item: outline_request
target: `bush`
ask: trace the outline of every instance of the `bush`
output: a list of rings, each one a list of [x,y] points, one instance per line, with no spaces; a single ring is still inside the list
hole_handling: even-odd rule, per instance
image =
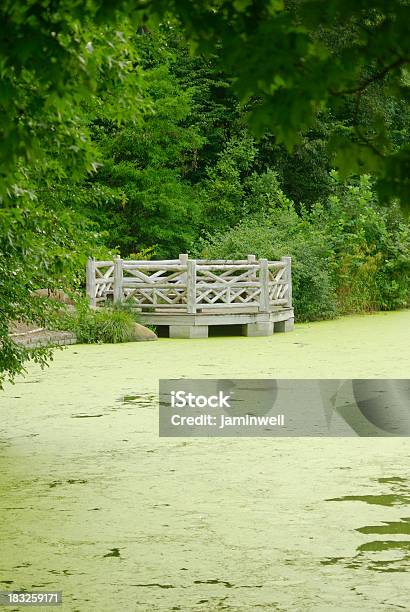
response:
[[[277,260],[286,255],[292,257],[293,300],[296,318],[300,321],[325,319],[334,317],[336,313],[336,296],[328,270],[326,241],[324,235],[306,219],[300,218],[292,208],[286,207],[274,211],[269,215],[259,215],[245,220],[228,232],[216,234],[201,245],[202,255],[208,258],[244,258],[249,253],[253,253],[259,258]]]
[[[369,177],[365,175],[353,181],[342,183],[336,172],[331,172],[332,194],[324,205],[317,204],[310,213],[302,208],[298,215],[292,202],[284,196],[273,174],[266,174],[264,181],[252,179],[249,203],[254,199],[258,207],[263,209],[264,213],[251,215],[231,229],[213,235],[198,245],[198,252],[207,257],[228,258],[242,258],[251,252],[257,256],[275,260],[285,255],[291,255],[295,315],[299,321],[326,319],[336,315],[375,310],[389,310],[409,306],[410,242],[410,228],[398,207],[394,205],[384,208],[378,203]]]
[[[386,209],[377,201],[370,177],[365,175],[348,183],[341,182],[336,172],[332,172],[332,193],[325,207],[317,207],[311,216],[313,225],[321,226],[328,237],[329,246],[332,252],[330,268],[337,294],[338,305],[340,313],[350,313],[377,310],[389,310],[406,307],[409,303],[410,243],[410,229],[397,205],[392,204]]]
[[[135,339],[134,324],[136,320],[130,309],[122,307],[106,307],[96,310],[89,309],[88,305],[83,304],[77,308],[76,312],[65,317],[63,326],[76,334],[78,341],[82,343],[117,343],[133,341]]]

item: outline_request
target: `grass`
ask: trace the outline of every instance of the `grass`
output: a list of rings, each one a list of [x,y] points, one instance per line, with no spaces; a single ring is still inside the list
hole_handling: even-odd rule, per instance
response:
[[[63,325],[66,330],[73,331],[76,335],[79,342],[82,343],[98,344],[105,343],[121,343],[135,340],[135,327],[136,317],[131,308],[123,305],[108,306],[95,310],[90,309],[87,304],[79,304],[75,312],[64,315],[63,320]]]

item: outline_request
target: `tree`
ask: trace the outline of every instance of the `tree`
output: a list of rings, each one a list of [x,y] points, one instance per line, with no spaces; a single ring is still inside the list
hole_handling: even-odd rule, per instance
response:
[[[250,121],[259,132],[268,125],[279,141],[291,147],[300,141],[302,133],[314,125],[318,111],[325,109],[337,109],[346,99],[352,102],[351,126],[333,138],[333,149],[337,163],[343,171],[371,171],[378,174],[387,193],[404,196],[408,185],[409,146],[392,142],[386,120],[377,110],[364,120],[361,111],[375,83],[396,100],[408,102],[410,45],[408,33],[409,0],[311,0],[307,2],[275,0],[204,0],[192,3],[185,0],[159,1],[154,4],[122,1],[116,10],[107,0],[92,0],[84,5],[68,0],[46,3],[36,0],[17,2],[6,0],[0,8],[3,26],[1,38],[2,74],[1,122],[2,147],[0,154],[5,174],[13,174],[18,158],[30,159],[42,153],[44,139],[70,138],[75,144],[77,157],[88,149],[86,134],[78,134],[76,115],[79,103],[94,91],[101,73],[128,80],[135,86],[136,77],[135,60],[126,32],[145,21],[149,23],[171,18],[179,20],[193,47],[213,54],[217,47],[220,65],[230,77],[243,103],[251,102]],[[126,95],[117,100],[112,110],[121,115],[139,112]],[[106,23],[122,26],[107,29]],[[49,131],[50,122],[54,127],[54,133]]]
[[[335,111],[347,103],[351,105],[350,126],[333,135],[331,146],[335,164],[344,174],[370,171],[380,178],[379,186],[386,196],[400,196],[405,206],[408,202],[410,148],[407,141],[400,146],[391,136],[388,117],[367,103],[376,86],[380,88],[384,97],[390,97],[399,104],[408,103],[410,47],[408,32],[410,13],[408,0],[371,0],[310,0],[304,3],[297,0],[248,0],[187,3],[175,0],[156,3],[155,10],[165,15],[167,11],[178,17],[197,49],[212,52],[217,44],[221,45],[220,64],[229,75],[243,104],[249,103],[249,122],[259,134],[266,128],[275,133],[276,140],[291,148],[301,141],[302,134],[314,126],[318,112],[326,110]],[[404,132],[408,136],[408,120]],[[361,112],[367,104],[367,114]]]
[[[0,187],[0,256],[1,264],[0,287],[0,385],[5,376],[12,377],[21,371],[27,358],[43,362],[51,353],[40,349],[28,351],[16,345],[9,336],[9,326],[14,320],[45,325],[52,321],[56,308],[52,300],[33,296],[32,291],[40,287],[75,287],[79,269],[83,267],[87,251],[97,250],[96,231],[82,215],[77,214],[59,200],[56,185],[65,179],[73,183],[83,177],[85,171],[96,169],[97,153],[90,138],[83,111],[84,104],[93,100],[101,88],[116,84],[118,96],[114,104],[107,104],[106,113],[110,112],[113,119],[121,120],[122,114],[135,107],[140,95],[139,79],[134,70],[132,45],[128,45],[128,24],[123,19],[122,30],[107,26],[104,3],[89,3],[82,8],[74,2],[7,2],[1,4],[2,30],[0,36],[1,86],[0,95],[0,156],[1,164]],[[114,22],[114,14],[109,12],[109,20]],[[140,114],[141,104],[135,114]]]
[[[186,177],[191,171],[199,151],[205,141],[195,126],[185,123],[192,109],[192,93],[190,88],[183,89],[169,70],[167,57],[162,62],[148,67],[142,61],[144,92],[144,101],[148,108],[147,112],[142,112],[137,125],[131,120],[123,120],[119,126],[105,114],[105,94],[98,99],[98,114],[93,107],[88,112],[93,142],[98,152],[99,169],[82,184],[78,197],[78,206],[83,210],[85,201],[87,214],[109,233],[109,245],[120,249],[122,256],[148,248],[154,249],[156,256],[170,257],[187,250],[196,236],[199,219],[200,204],[197,192]],[[142,36],[147,46],[151,45],[150,37]],[[141,49],[142,42],[137,40],[137,44]]]

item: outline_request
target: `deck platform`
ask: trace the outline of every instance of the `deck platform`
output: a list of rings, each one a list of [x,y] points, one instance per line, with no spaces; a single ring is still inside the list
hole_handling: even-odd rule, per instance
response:
[[[113,261],[97,261],[89,259],[87,267],[87,293],[93,308],[111,299],[115,303],[128,301],[138,312],[142,323],[169,327],[169,336],[173,338],[207,338],[210,326],[240,325],[243,336],[265,336],[278,332],[287,332],[293,329],[294,316],[292,304],[291,257],[283,257],[280,261],[256,260],[255,255],[248,255],[247,260],[191,260],[183,253],[178,260],[156,261],[128,261],[117,258]]]
[[[169,327],[169,338],[203,338],[208,337],[208,326],[218,326],[241,325],[242,329],[242,335],[249,336],[264,336],[279,332],[293,331],[294,316],[292,307],[268,313],[235,311],[237,312],[214,313],[203,311],[192,315],[180,313],[141,313],[141,323]]]

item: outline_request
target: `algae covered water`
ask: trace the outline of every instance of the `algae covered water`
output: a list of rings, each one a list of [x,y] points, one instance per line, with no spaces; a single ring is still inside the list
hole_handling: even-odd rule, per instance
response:
[[[168,610],[401,610],[410,608],[410,442],[408,438],[332,438],[174,439],[158,438],[158,378],[408,378],[410,367],[410,311],[351,317],[326,322],[298,325],[295,332],[266,338],[218,337],[202,340],[160,340],[155,343],[92,346],[78,345],[56,352],[54,362],[43,372],[36,365],[14,385],[8,385],[1,397],[0,512],[1,533],[0,570],[1,590],[62,590],[64,611]]]

